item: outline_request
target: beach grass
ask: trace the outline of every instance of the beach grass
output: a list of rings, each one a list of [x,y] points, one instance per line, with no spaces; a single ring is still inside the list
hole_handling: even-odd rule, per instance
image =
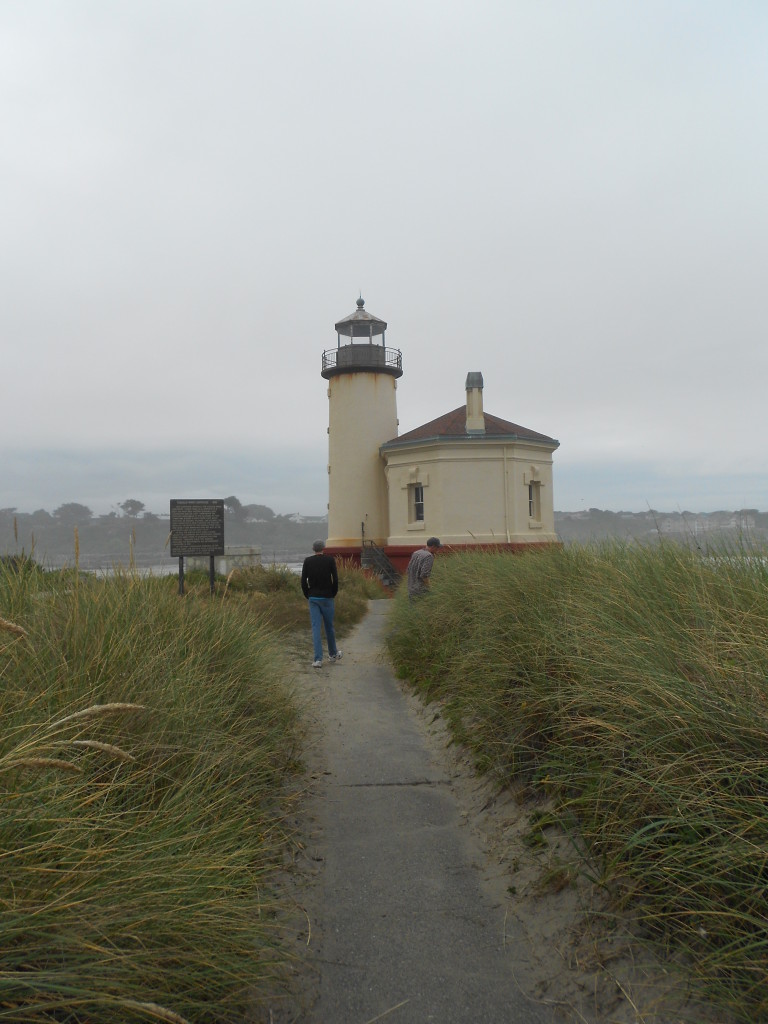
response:
[[[686,964],[701,994],[746,1022],[768,1018],[768,552],[744,546],[703,551],[672,545],[645,547],[611,544],[546,548],[515,556],[504,553],[456,553],[436,559],[430,595],[413,604],[399,591],[393,610],[388,646],[398,671],[429,700],[440,700],[457,738],[471,748],[477,767],[505,785],[522,786],[542,799],[583,849],[591,874],[611,893],[617,907],[633,905],[644,934]]]
[[[232,597],[242,595],[251,611],[258,614],[274,628],[291,631],[300,635],[303,629],[310,638],[308,605],[301,590],[300,575],[282,565],[265,565],[233,570],[225,580],[219,582],[218,588]],[[349,560],[338,558],[337,565],[339,580],[339,590],[334,603],[334,621],[336,630],[341,637],[364,616],[369,600],[383,599],[391,595],[376,575],[355,565]],[[204,582],[209,587],[207,575]]]
[[[285,651],[284,635],[294,622],[310,633],[306,603],[296,580],[267,573],[265,586],[292,599],[277,616],[248,592],[219,581],[213,595],[200,583],[180,598],[175,580],[142,578],[124,570],[102,579],[70,570],[49,573],[24,560],[0,565],[0,945],[0,1020],[92,1022],[172,1021],[217,1022],[259,1019],[259,1008],[285,991],[293,954],[279,927],[285,905],[278,878],[295,841],[289,821],[301,788],[302,709]],[[356,580],[347,566],[338,604],[343,627],[364,613],[371,581]]]

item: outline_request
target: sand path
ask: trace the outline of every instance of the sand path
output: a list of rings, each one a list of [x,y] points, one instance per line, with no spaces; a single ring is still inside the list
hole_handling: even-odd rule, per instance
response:
[[[591,928],[602,896],[583,882],[541,887],[542,872],[574,859],[566,838],[555,832],[534,850],[525,842],[532,810],[475,775],[465,754],[451,744],[446,726],[435,709],[423,706],[394,676],[383,644],[390,602],[375,601],[362,621],[342,643],[342,662],[313,670],[308,646],[298,671],[312,722],[307,757],[312,783],[296,826],[306,838],[293,880],[298,911],[294,936],[304,967],[296,973],[296,1000],[270,1011],[269,1024],[542,1024],[676,1024],[720,1019],[688,1004],[684,985],[619,930],[608,936]]]

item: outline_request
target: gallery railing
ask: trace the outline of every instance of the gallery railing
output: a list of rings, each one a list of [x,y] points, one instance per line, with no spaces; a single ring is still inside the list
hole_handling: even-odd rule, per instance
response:
[[[324,351],[322,358],[322,375],[338,373],[370,370],[393,374],[399,377],[402,373],[402,352],[398,350],[371,343],[362,344],[355,343]]]

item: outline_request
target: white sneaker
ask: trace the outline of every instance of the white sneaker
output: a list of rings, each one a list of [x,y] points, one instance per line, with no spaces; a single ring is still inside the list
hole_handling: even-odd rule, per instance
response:
[[[334,657],[329,655],[329,661],[333,662],[336,661],[340,661],[342,658],[343,654],[344,653],[339,650]]]
[[[314,668],[321,668],[323,664],[321,660],[317,660],[313,661],[312,666]]]

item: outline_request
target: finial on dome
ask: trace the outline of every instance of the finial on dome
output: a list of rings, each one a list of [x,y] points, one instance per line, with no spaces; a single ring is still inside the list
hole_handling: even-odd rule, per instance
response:
[[[364,306],[364,298],[363,300],[362,295],[360,292],[360,296],[356,302],[358,309],[362,309]]]

